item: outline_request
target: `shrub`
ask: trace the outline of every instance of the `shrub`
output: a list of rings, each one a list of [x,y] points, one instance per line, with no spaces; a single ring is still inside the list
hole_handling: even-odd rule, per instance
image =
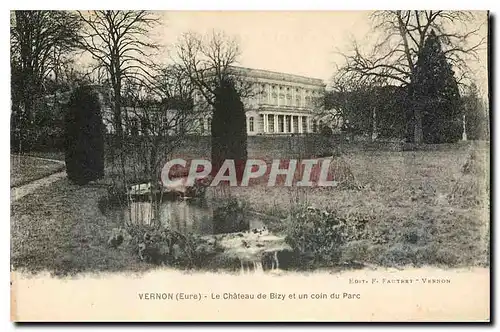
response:
[[[193,267],[203,267],[207,260],[211,259],[218,253],[222,251],[216,242],[191,233],[187,234],[182,234],[176,231],[157,225],[136,225],[128,225],[128,232],[131,236],[130,244],[141,260],[152,264],[192,268]]]
[[[462,166],[461,171],[461,175],[457,180],[451,191],[448,195],[448,199],[451,204],[455,204],[467,208],[485,205],[488,201],[487,196],[490,189],[488,181],[488,173],[485,155],[484,152],[476,151],[472,150],[466,161]]]
[[[249,222],[245,216],[245,211],[246,209],[244,203],[234,198],[228,198],[225,202],[217,207],[214,211],[214,226],[216,234],[223,233],[230,233],[243,231],[248,230],[249,226]]]
[[[100,105],[98,97],[91,87],[87,86],[81,86],[74,91],[71,97],[65,120],[65,158],[68,177],[72,182],[82,185],[100,178],[104,177],[104,136],[102,119]]]
[[[446,223],[436,221],[431,215],[421,215],[416,218],[404,218],[396,217],[390,218],[355,212],[344,215],[340,215],[335,212],[308,207],[300,207],[288,217],[285,229],[286,241],[298,254],[300,265],[306,268],[311,267],[339,265],[356,265],[368,263],[385,266],[404,266],[408,265],[419,266],[426,264],[453,266],[460,265],[469,260],[460,256],[462,244],[458,239],[449,244],[448,235],[452,230],[446,230]],[[469,233],[460,236],[457,232],[458,237],[469,236]]]
[[[288,226],[285,231],[286,235],[286,241],[292,248],[298,252],[303,265],[334,265],[342,263],[342,252],[345,244],[355,241],[366,239],[366,219],[359,219],[355,216],[352,218],[343,218],[331,211],[321,210],[311,207],[305,207],[292,212],[288,220]]]

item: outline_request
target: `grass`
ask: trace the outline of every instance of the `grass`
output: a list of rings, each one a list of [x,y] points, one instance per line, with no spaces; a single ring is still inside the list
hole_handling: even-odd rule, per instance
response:
[[[18,155],[10,155],[11,177],[11,187],[16,187],[41,178],[62,170],[66,167],[64,164],[54,162],[35,158],[30,156]]]
[[[98,207],[98,199],[107,193],[104,188],[90,185],[86,186],[76,186],[63,179],[46,188],[42,188],[11,204],[11,263],[15,269],[27,270],[33,272],[48,270],[59,275],[80,272],[107,271],[138,271],[146,269],[148,265],[139,261],[136,253],[126,247],[115,249],[110,248],[107,244],[108,239],[113,228],[122,226],[122,222],[103,216]]]
[[[395,152],[356,152],[342,156],[361,188],[305,188],[267,187],[263,185],[231,188],[228,194],[245,202],[252,210],[274,216],[275,220],[268,225],[274,231],[285,232],[288,227],[294,227],[286,217],[300,205],[313,205],[322,209],[328,209],[345,218],[364,218],[369,219],[371,238],[352,242],[344,247],[344,258],[383,266],[404,265],[418,265],[471,266],[488,264],[489,228],[489,172],[473,175],[464,175],[461,170],[472,149],[477,150],[484,164],[489,165],[489,146],[463,145],[453,149]],[[127,247],[109,248],[107,241],[112,229],[121,226],[121,221],[104,216],[98,208],[99,199],[107,193],[102,185],[75,186],[63,179],[47,188],[43,188],[11,204],[11,262],[15,269],[27,269],[33,272],[47,270],[60,274],[88,271],[142,271],[153,267],[139,260],[135,249]],[[457,186],[464,188],[475,186],[479,191],[456,191]],[[461,199],[448,199],[451,192],[462,193]],[[471,205],[472,200],[479,203]]]
[[[414,264],[441,264],[453,266],[488,265],[489,227],[489,174],[488,167],[475,174],[463,174],[462,169],[473,149],[480,156],[482,165],[489,165],[488,146],[464,145],[458,148],[430,151],[376,152],[360,152],[348,154],[343,157],[351,169],[357,183],[361,185],[361,189],[311,188],[292,188],[257,186],[231,188],[231,195],[246,202],[252,210],[284,218],[298,205],[312,205],[318,208],[332,211],[343,218],[360,218],[369,220],[373,238],[346,248],[359,260],[369,263],[383,265]],[[379,244],[375,238],[377,232],[390,232],[394,234],[387,243]],[[270,227],[275,231],[284,231],[290,226],[284,221],[273,223]],[[457,188],[475,188],[475,190],[458,190],[461,196],[451,199],[450,194],[457,192]],[[415,233],[421,241],[414,243],[410,239]]]
[[[29,156],[57,160],[61,161],[65,161],[65,156],[63,151],[48,151],[44,152],[38,151],[31,151],[33,152],[29,152],[25,155]]]

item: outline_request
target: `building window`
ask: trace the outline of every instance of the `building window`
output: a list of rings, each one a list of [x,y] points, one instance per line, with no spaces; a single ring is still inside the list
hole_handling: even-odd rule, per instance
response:
[[[201,133],[202,135],[205,134],[205,122],[203,118],[200,118],[199,120]]]
[[[259,103],[268,103],[269,101],[269,94],[267,90],[266,92],[266,85],[264,84],[262,84],[260,90],[260,92],[258,97]]]
[[[286,95],[282,86],[279,86],[279,95],[278,93],[279,103],[281,105],[286,105]]]
[[[269,131],[271,132],[275,132],[275,126],[274,119],[274,115],[268,115],[268,119]]]
[[[292,122],[291,126],[293,130],[295,133],[299,132],[299,128],[300,124],[299,123],[300,117],[296,116],[291,116],[291,120]]]
[[[250,132],[254,132],[254,119],[255,118],[251,117],[249,119],[249,130]]]

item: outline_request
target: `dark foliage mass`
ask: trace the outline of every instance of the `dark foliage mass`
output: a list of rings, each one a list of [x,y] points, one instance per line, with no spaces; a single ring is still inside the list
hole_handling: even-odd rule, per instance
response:
[[[80,23],[73,12],[69,11],[31,10],[15,11],[11,13],[11,28],[10,39],[11,55],[10,59],[11,69],[11,97],[12,105],[11,132],[12,146],[14,151],[29,151],[38,145],[39,140],[55,134],[53,130],[55,123],[46,123],[51,120],[43,113],[47,113],[45,96],[53,92],[51,88],[54,82],[60,83],[64,80],[63,75],[64,68],[70,61],[67,56],[77,47],[79,36]]]
[[[461,138],[462,130],[462,120],[461,113],[460,96],[457,82],[454,76],[454,72],[443,51],[439,40],[435,33],[431,31],[419,55],[416,65],[416,71],[414,81],[410,88],[415,105],[422,110],[422,125],[424,142],[432,144],[445,143],[452,143],[457,141]]]
[[[334,91],[326,93],[324,102],[327,109],[333,109],[341,111],[344,118],[348,120],[352,131],[357,135],[372,135],[375,127],[380,138],[403,138],[406,122],[405,117],[400,115],[404,114],[406,108],[407,92],[406,88],[392,85],[386,86],[359,86],[353,89],[342,91]]]
[[[481,101],[477,87],[474,83],[468,90],[462,99],[463,108],[465,116],[466,129],[467,139],[472,140],[489,140],[489,111],[487,105]]]
[[[82,185],[100,178],[104,177],[104,136],[101,112],[98,96],[94,90],[89,86],[81,86],[74,91],[71,97],[65,120],[65,158],[68,177],[73,182]]]
[[[215,102],[213,114],[211,131],[212,137],[212,147],[211,154],[213,167],[212,169],[215,173],[226,159],[230,159],[235,161],[238,178],[240,178],[247,156],[247,146],[246,117],[244,107],[239,94],[230,78],[224,78],[221,82],[215,93]]]

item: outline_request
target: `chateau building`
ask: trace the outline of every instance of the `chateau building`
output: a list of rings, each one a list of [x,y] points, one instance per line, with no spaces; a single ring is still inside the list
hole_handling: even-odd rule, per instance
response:
[[[322,80],[313,78],[264,70],[239,67],[233,67],[233,70],[237,71],[239,76],[251,83],[253,91],[252,96],[243,100],[246,113],[248,135],[274,135],[295,133],[299,134],[317,132],[318,122],[317,114],[319,109],[317,101],[324,93],[325,85]],[[199,120],[201,134],[210,134],[210,116]]]
[[[322,80],[313,78],[264,70],[239,67],[233,67],[232,70],[237,72],[239,77],[250,83],[253,97],[243,98],[244,107],[246,112],[247,132],[248,136],[259,135],[273,135],[314,133],[326,121],[319,117],[320,111],[317,100],[323,96],[325,85]],[[123,125],[124,133],[142,135],[144,130],[140,120],[136,115],[142,111],[123,105]],[[203,116],[187,119],[190,123],[185,130],[190,133],[197,135],[211,135],[211,117],[210,112],[205,112]],[[96,86],[103,108],[103,120],[108,133],[114,133],[113,117],[110,101],[110,92],[100,86]],[[176,111],[172,110],[168,113],[174,120],[176,116]],[[175,127],[171,129],[172,134],[183,129]],[[194,95],[195,104],[202,97]]]

